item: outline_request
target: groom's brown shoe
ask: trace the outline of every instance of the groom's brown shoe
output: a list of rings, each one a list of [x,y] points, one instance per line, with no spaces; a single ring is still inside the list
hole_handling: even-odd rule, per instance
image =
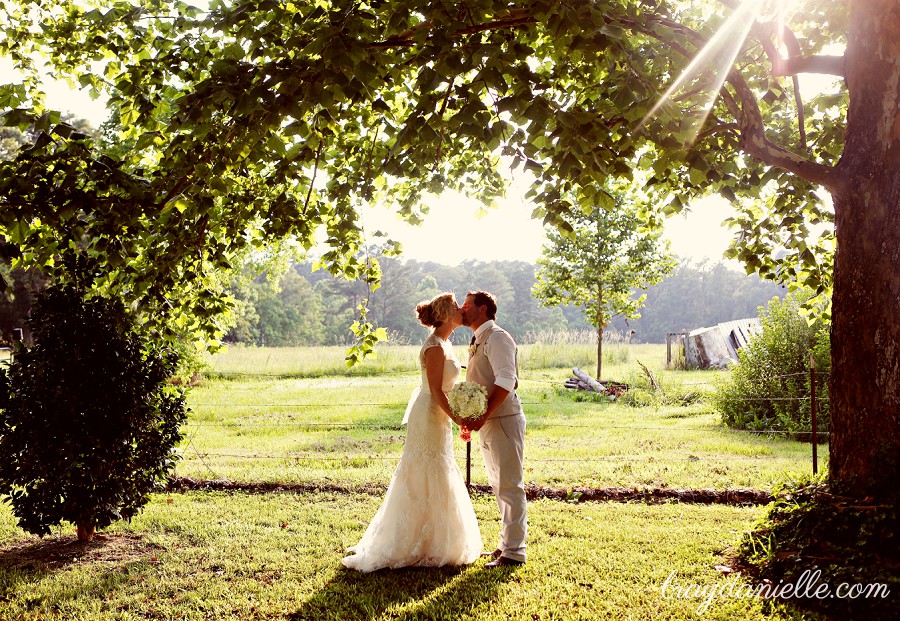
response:
[[[502,552],[499,548],[491,552],[482,552],[479,557],[485,558],[489,558],[494,560],[500,557]]]
[[[501,556],[493,561],[489,562],[484,565],[484,568],[494,568],[506,566],[518,566],[526,564],[524,561],[516,560]]]

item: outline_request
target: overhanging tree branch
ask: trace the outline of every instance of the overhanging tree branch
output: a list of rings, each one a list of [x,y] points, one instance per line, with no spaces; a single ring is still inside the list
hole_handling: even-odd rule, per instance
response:
[[[710,128],[698,134],[696,140],[699,142],[712,135],[719,133],[725,132],[740,131],[740,126],[736,123],[723,123]]]
[[[802,73],[813,73],[845,77],[844,64],[845,56],[821,55],[801,56],[780,59],[772,65],[772,76],[790,76]]]
[[[194,169],[192,167],[185,175],[180,178],[161,201],[155,205],[160,209],[164,208],[173,198],[182,192],[189,183]]]
[[[765,164],[780,168],[833,191],[843,185],[842,177],[835,168],[819,164],[773,143],[766,137],[764,121],[754,93],[743,77],[735,68],[729,72],[726,82],[733,87],[741,108],[737,109],[737,102],[729,100],[729,96],[723,95],[726,105],[740,125],[741,147],[744,151]],[[654,18],[657,23],[686,35],[697,48],[702,49],[708,41],[701,34],[682,24],[666,18]],[[659,41],[687,58],[694,58],[692,54],[682,46],[648,29],[644,30],[636,22],[631,22],[633,28]],[[722,92],[728,93],[723,87]]]
[[[845,77],[844,64],[845,59],[843,55],[803,55],[798,40],[792,30],[783,25],[767,22],[755,24],[753,29],[756,36],[762,45],[771,63],[771,74],[777,77],[792,76],[802,73],[817,73]],[[782,56],[772,39],[775,35],[780,37],[788,51],[787,57]]]
[[[819,164],[773,143],[766,137],[763,119],[754,94],[739,72],[731,70],[726,81],[734,88],[741,105],[741,115],[739,119],[742,150],[765,164],[777,167],[797,175],[809,181],[823,186],[833,192],[843,186],[842,177],[835,168]]]
[[[537,19],[531,16],[527,9],[512,9],[507,16],[488,22],[457,29],[450,33],[452,37],[460,37],[487,31],[505,29],[523,25],[537,23]],[[407,47],[417,45],[416,36],[419,32],[430,30],[434,25],[429,21],[425,21],[408,30],[403,33],[389,37],[383,41],[368,43],[367,48]]]
[[[788,28],[782,25],[768,23],[762,24],[754,24],[754,30],[772,65],[770,72],[773,76],[787,75],[779,72],[781,67],[793,58],[801,56],[800,44],[793,32]],[[792,78],[793,94],[797,111],[798,127],[801,149],[806,152],[807,144],[805,126],[805,116],[799,84],[799,76],[793,73]],[[773,35],[781,38],[788,52],[788,59],[782,57],[772,39]]]
[[[800,53],[799,46],[792,48],[797,42],[795,35],[788,28],[781,26],[789,52],[789,58],[783,58],[777,52],[769,37],[777,26],[770,22],[757,22],[754,28],[772,63],[771,75],[779,77],[795,75],[801,73],[817,73],[845,77],[844,66],[845,56],[821,55],[804,56]],[[733,9],[738,9],[740,2],[735,0],[720,0],[721,3]]]

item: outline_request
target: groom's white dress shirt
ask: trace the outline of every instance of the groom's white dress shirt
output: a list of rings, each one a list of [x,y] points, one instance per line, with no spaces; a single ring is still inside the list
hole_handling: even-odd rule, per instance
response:
[[[467,372],[467,380],[476,381],[486,386],[490,395],[493,391],[493,387],[498,386],[511,393],[497,411],[492,415],[490,419],[523,414],[521,404],[515,391],[518,385],[517,348],[513,338],[492,320],[488,320],[475,331],[475,354],[470,357]]]

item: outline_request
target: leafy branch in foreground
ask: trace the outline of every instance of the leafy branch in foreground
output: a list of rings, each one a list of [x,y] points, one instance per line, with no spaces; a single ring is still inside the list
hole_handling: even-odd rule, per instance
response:
[[[292,235],[309,244],[321,228],[331,249],[324,261],[334,272],[361,275],[359,210],[383,202],[411,221],[423,218],[422,196],[452,187],[488,203],[501,192],[500,155],[534,173],[534,215],[565,230],[567,215],[592,201],[609,179],[645,179],[648,198],[669,213],[682,212],[694,198],[717,193],[743,206],[733,253],[751,269],[832,295],[832,482],[855,494],[888,489],[898,472],[880,456],[897,452],[900,349],[883,344],[900,342],[900,255],[885,249],[900,247],[898,95],[894,86],[900,78],[896,39],[900,18],[895,0],[841,3],[806,0],[787,10],[782,3],[718,1],[636,3],[630,0],[567,2],[489,0],[466,4],[414,0],[289,2],[246,0],[213,2],[205,13],[182,2],[144,0],[94,8],[61,0],[39,3],[1,0],[0,19],[6,36],[0,48],[26,77],[0,91],[4,108],[28,108],[39,122],[45,115],[35,57],[46,59],[54,73],[108,95],[122,122],[119,139],[130,144],[125,171],[149,181],[157,208],[172,213],[172,225],[157,230],[173,252],[210,247],[209,263],[189,263],[179,279],[201,278],[256,226],[266,237]],[[810,101],[799,101],[796,74],[812,69],[842,76],[844,81]],[[840,59],[829,58],[828,45],[847,47]],[[23,218],[0,223],[5,235]],[[819,197],[823,189],[831,194],[833,209]],[[809,227],[818,220],[825,228],[820,234]],[[115,227],[102,242],[114,245]]]

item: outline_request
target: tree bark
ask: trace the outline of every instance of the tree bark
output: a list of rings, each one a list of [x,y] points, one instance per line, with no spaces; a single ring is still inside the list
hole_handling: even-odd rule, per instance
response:
[[[597,354],[597,371],[596,378],[598,381],[601,379],[602,361],[602,350],[603,330],[602,326],[598,328],[598,332],[597,339],[598,337]]]
[[[95,528],[94,524],[88,523],[79,523],[77,526],[77,535],[79,543],[88,543],[92,541],[95,533]]]
[[[584,389],[599,393],[605,391],[605,387],[598,381],[591,378],[588,374],[578,367],[574,367],[573,373],[577,379],[578,383],[584,385]]]
[[[846,69],[850,100],[845,147],[838,169],[847,181],[845,190],[834,192],[837,246],[834,279],[830,391],[831,405],[830,482],[837,493],[858,496],[896,494],[896,482],[900,477],[900,274],[900,84],[900,54],[895,33],[900,32],[900,5],[894,0],[871,0],[852,3]]]

